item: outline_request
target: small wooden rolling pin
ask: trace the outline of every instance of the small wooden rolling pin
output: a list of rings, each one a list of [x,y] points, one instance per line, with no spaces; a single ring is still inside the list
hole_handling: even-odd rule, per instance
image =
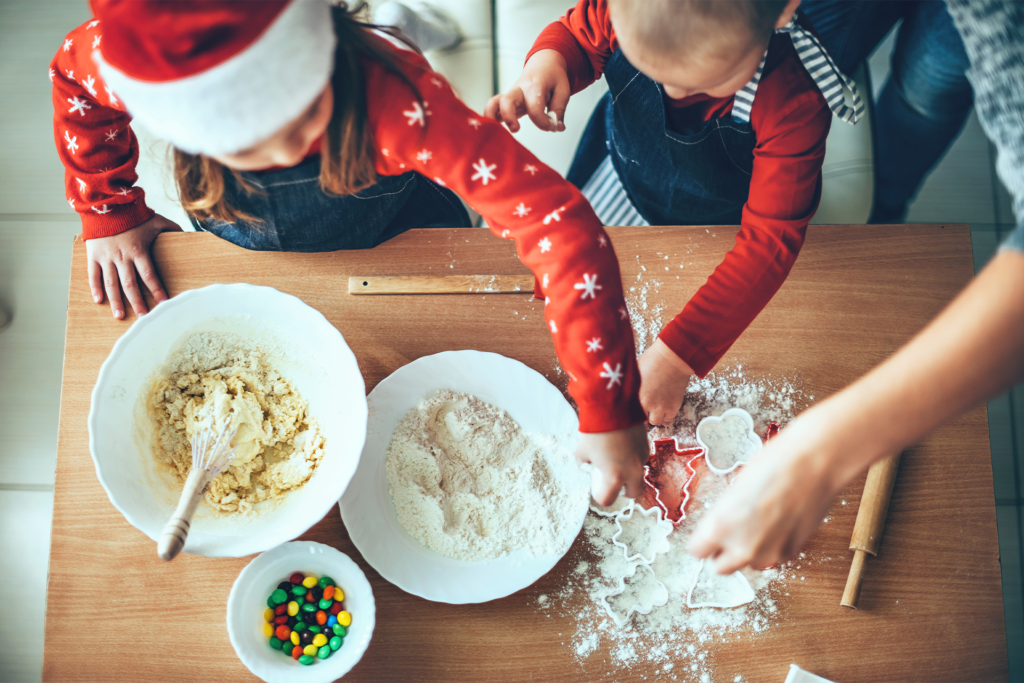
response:
[[[856,610],[862,582],[867,554],[877,555],[901,455],[901,453],[876,463],[869,468],[849,549],[854,550],[854,555],[845,589],[841,601],[841,605]]]
[[[533,294],[535,281],[533,275],[450,275],[446,276],[370,276],[349,278],[349,295],[442,294],[507,294],[516,293]]]

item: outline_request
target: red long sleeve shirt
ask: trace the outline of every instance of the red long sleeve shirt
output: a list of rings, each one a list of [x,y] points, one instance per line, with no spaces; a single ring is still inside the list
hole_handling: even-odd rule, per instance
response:
[[[417,87],[426,105],[421,107],[413,90],[396,74],[377,62],[367,63],[364,74],[368,118],[376,148],[376,169],[381,176],[416,171],[457,193],[486,218],[493,233],[515,241],[520,259],[535,273],[546,302],[545,315],[561,363],[571,378],[569,389],[579,408],[581,432],[600,432],[629,427],[645,419],[638,397],[640,380],[616,256],[607,235],[586,199],[569,183],[520,145],[502,126],[473,112],[457,98],[448,83],[417,54],[395,48],[403,71]],[[139,150],[123,106],[100,80],[90,53],[102,43],[102,25],[94,20],[72,31],[52,62],[55,142],[66,169],[67,200],[82,217],[85,239],[121,233],[152,216],[140,188],[133,187]]]
[[[659,333],[659,337],[701,377],[709,372],[776,293],[793,266],[803,242],[807,224],[818,207],[821,190],[821,168],[832,115],[823,96],[800,61],[787,34],[772,36],[764,70],[749,117],[756,139],[748,199],[744,207],[735,246],[678,315]],[[618,47],[606,0],[579,0],[576,6],[540,34],[529,54],[546,48],[558,51],[566,61],[573,94],[599,79],[607,61]],[[733,98],[713,98],[703,94],[676,100],[665,98],[669,123],[682,133],[699,123],[731,115]]]

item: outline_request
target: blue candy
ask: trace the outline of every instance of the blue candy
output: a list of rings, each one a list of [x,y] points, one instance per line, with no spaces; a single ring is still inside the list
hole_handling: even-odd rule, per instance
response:
[[[336,615],[331,614],[326,623],[327,628],[331,628],[338,623]]]

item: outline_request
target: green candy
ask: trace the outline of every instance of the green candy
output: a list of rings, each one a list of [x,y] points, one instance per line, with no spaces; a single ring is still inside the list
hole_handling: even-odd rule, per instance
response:
[[[317,634],[322,633],[322,630],[320,626],[316,624],[310,624],[312,625],[308,625],[308,628],[312,633]]]
[[[325,660],[333,654],[333,650],[328,647],[321,647],[317,653],[317,657],[322,660]]]
[[[333,600],[329,599],[321,599],[318,604],[318,605],[321,610],[329,610],[333,603]]]
[[[304,596],[308,590],[300,584],[294,586],[291,590],[292,593],[297,596]]]
[[[267,602],[268,607],[272,609],[276,607],[277,605],[278,604],[273,601],[273,596],[269,596],[271,597],[268,597]]]
[[[319,579],[318,584],[320,588],[324,588],[335,585],[334,580],[328,576],[325,575]]]
[[[330,639],[329,644],[330,650],[334,651],[338,650],[341,646],[343,642],[341,637],[335,635]]]
[[[275,589],[271,595],[270,598],[273,602],[275,606],[287,602],[288,596],[286,592],[282,589]]]
[[[315,613],[318,609],[316,604],[309,602],[311,603],[306,603],[301,606],[301,610],[311,613]]]
[[[305,604],[305,600],[304,597],[295,597],[294,600],[297,604],[300,607]]]
[[[283,642],[275,636],[274,636],[269,639],[269,643],[270,647],[276,650],[282,650]]]
[[[340,624],[333,625],[333,630],[336,635],[344,638],[347,632],[345,627]]]
[[[292,629],[293,630],[300,633],[308,628],[308,626],[306,623],[299,621],[294,626]]]
[[[307,666],[313,664],[316,659],[312,656],[303,654],[298,659],[299,663]]]

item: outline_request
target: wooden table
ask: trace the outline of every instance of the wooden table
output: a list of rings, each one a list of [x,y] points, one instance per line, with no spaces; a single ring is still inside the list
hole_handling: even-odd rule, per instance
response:
[[[806,570],[807,582],[780,603],[784,620],[763,634],[722,645],[715,653],[717,672],[743,672],[745,681],[782,681],[791,662],[838,681],[994,681],[1008,678],[986,410],[982,407],[943,427],[903,457],[880,556],[870,562],[858,612],[839,607],[850,554],[847,550],[863,479],[844,492],[807,550],[836,558]],[[46,619],[44,680],[254,680],[230,647],[225,626],[225,601],[235,577],[252,558],[214,559],[184,555],[168,565],[158,560],[153,543],[115,511],[97,480],[88,449],[86,418],[99,367],[130,322],[119,322],[89,298],[84,244],[75,244],[70,288]],[[245,282],[272,286],[302,298],[340,328],[358,358],[369,391],[389,373],[416,358],[449,349],[474,348],[515,357],[559,383],[552,346],[542,318],[542,305],[521,294],[355,298],[346,293],[349,274],[513,274],[525,272],[510,243],[478,229],[409,232],[373,250],[312,255],[246,252],[207,234],[164,234],[155,244],[155,257],[171,294],[213,283]],[[782,289],[722,362],[742,362],[747,374],[797,375],[817,401],[838,390],[897,349],[943,307],[973,275],[968,226],[811,226],[801,257]],[[378,604],[377,626],[369,650],[346,681],[495,681],[662,680],[653,669],[608,667],[600,657],[582,669],[569,650],[570,619],[540,615],[536,597],[559,590],[583,541],[547,576],[516,595],[483,605],[456,606],[431,603],[405,593],[381,579],[353,547],[335,509],[301,538],[331,544],[356,559],[371,581]],[[610,230],[627,284],[672,264],[657,297],[676,310],[703,282],[733,243],[734,228],[622,228]]]

